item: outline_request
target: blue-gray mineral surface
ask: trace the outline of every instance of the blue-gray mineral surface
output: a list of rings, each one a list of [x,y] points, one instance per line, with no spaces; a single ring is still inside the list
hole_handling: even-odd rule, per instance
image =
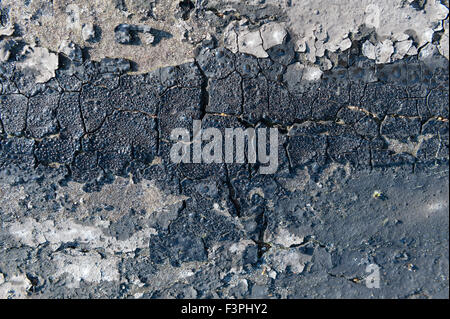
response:
[[[236,1],[169,1],[165,0],[141,1],[24,1],[0,1],[0,299],[77,298],[275,298],[449,298],[449,68],[448,1],[370,0],[319,1]]]

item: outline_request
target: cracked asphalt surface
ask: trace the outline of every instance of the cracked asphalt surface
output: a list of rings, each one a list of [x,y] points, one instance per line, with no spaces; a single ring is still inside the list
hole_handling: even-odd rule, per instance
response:
[[[288,36],[283,43],[267,49],[267,59],[234,52],[212,42],[205,42],[197,51],[194,61],[135,75],[133,62],[123,58],[106,58],[96,61],[83,57],[59,55],[59,65],[54,77],[44,83],[36,83],[33,72],[18,66],[18,62],[9,60],[0,64],[0,298],[449,298],[449,184],[448,59],[436,52],[425,60],[412,55],[389,64],[379,64],[362,55],[363,39],[353,42],[350,48],[336,55],[336,66],[326,72],[301,61]],[[203,127],[228,128],[277,128],[279,132],[279,168],[274,175],[259,175],[259,164],[173,164],[169,158],[171,130],[177,127],[192,128],[192,120],[202,120]],[[375,263],[380,269],[380,289],[366,287],[367,266]]]

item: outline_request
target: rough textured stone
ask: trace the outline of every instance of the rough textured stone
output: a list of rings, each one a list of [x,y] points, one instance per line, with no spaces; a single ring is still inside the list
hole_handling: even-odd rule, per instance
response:
[[[1,41],[14,41],[7,60],[0,64],[0,298],[448,298],[448,60],[438,53],[447,26],[439,24],[446,12],[437,2],[403,1],[389,13],[384,3],[343,2],[340,9],[359,8],[363,14],[348,25],[350,13],[334,16],[343,23],[317,21],[339,11],[325,2],[292,2],[292,7],[270,0],[265,3],[235,1],[209,2],[121,1],[93,2],[88,11],[78,0],[64,7],[64,25],[58,24],[62,3],[29,2],[24,14],[41,23],[53,15],[58,33],[40,39],[43,44],[70,29],[70,34],[58,57],[58,69],[46,83],[36,83],[36,71],[18,66],[30,58],[22,55],[21,40],[34,32],[28,22],[10,32],[10,12],[16,18],[18,9],[0,7]],[[186,129],[189,140],[183,145],[195,147],[192,130],[193,120],[201,120],[202,127],[223,135],[228,127],[248,132],[277,128],[277,170],[271,174],[261,174],[265,160],[250,161],[252,153],[245,147],[242,163],[235,163],[240,154],[232,153],[233,163],[174,163],[170,157],[172,129]],[[239,51],[238,35],[247,30],[260,34],[255,46],[263,59]],[[115,29],[122,21],[91,20],[91,13],[100,11],[128,17],[117,31],[131,40],[125,45],[114,42]],[[95,22],[95,39],[86,40],[90,47],[82,47],[71,37],[83,37],[83,26]],[[371,267],[380,266],[380,289],[371,289],[365,282]],[[223,28],[236,35],[234,49],[222,42]],[[408,32],[398,18],[398,11],[410,15]],[[111,47],[109,58],[98,59],[99,48]],[[137,56],[144,51],[152,58],[144,64]],[[195,43],[197,49],[191,57],[184,48]],[[182,38],[177,54],[170,50]],[[169,63],[184,55],[183,64]],[[150,64],[157,70],[141,73]],[[318,14],[306,9],[321,6]],[[414,47],[425,60],[414,57]],[[200,146],[210,146],[211,140],[205,139]],[[299,52],[294,52],[294,43],[300,43]],[[201,156],[212,157],[211,148]],[[413,22],[424,22],[419,30]]]

